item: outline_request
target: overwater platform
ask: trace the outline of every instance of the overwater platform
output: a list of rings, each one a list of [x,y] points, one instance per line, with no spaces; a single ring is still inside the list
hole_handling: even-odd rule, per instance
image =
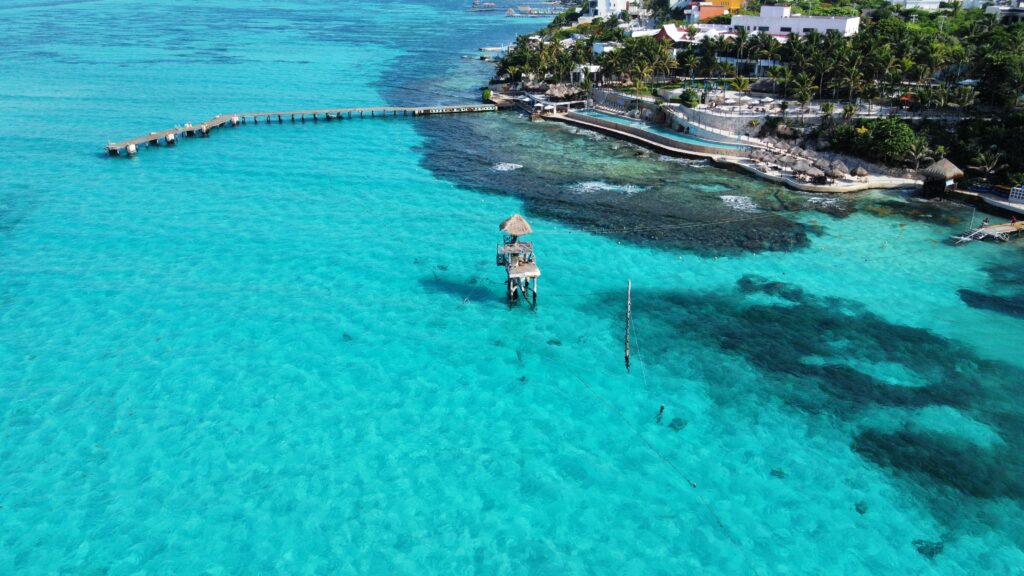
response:
[[[986,225],[970,230],[962,234],[952,236],[957,244],[962,244],[970,241],[992,239],[1008,242],[1012,237],[1019,237],[1024,229],[1024,222],[1018,222],[1017,221],[999,224]]]
[[[257,124],[262,120],[267,123],[319,121],[327,121],[369,117],[374,118],[486,112],[499,110],[496,104],[465,104],[463,105],[419,107],[367,107],[316,109],[222,114],[197,124],[188,123],[184,125],[117,142],[108,142],[106,149],[109,156],[134,155],[140,146],[174,145],[179,137],[208,136],[212,130],[226,126],[236,126],[250,122]]]

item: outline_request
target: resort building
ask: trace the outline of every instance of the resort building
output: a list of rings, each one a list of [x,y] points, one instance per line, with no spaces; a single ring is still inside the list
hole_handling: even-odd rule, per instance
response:
[[[594,42],[592,48],[594,55],[599,55],[611,52],[622,47],[622,44],[618,42]]]
[[[589,5],[589,15],[593,17],[600,17],[605,19],[616,16],[629,9],[630,0],[590,0]]]
[[[992,16],[1004,24],[1012,24],[1020,22],[1024,22],[1024,0],[1009,6],[990,6],[985,9],[985,13]]]
[[[814,31],[824,34],[830,30],[836,30],[844,36],[851,36],[858,32],[860,23],[860,17],[844,17],[804,16],[797,14],[792,14],[790,6],[762,6],[758,16],[740,15],[732,16],[731,25],[733,29],[738,30],[742,29],[752,33],[764,33],[776,35],[786,35],[790,33],[801,35]]]
[[[918,9],[928,11],[937,11],[940,7],[940,0],[890,0],[890,3],[895,6],[905,9]]]
[[[682,0],[673,5],[674,9],[681,10],[687,21],[692,23],[705,22],[718,16],[728,15],[741,9],[744,4],[744,0],[710,0],[706,1],[692,0]]]
[[[732,29],[730,25],[696,24],[697,34],[691,38],[687,29],[672,23],[663,25],[660,29],[647,30],[640,33],[643,35],[653,36],[662,41],[670,41],[676,48],[680,47],[684,43],[697,43],[702,39],[709,36],[713,37],[718,36],[729,37],[732,33]],[[634,32],[634,36],[638,35]]]

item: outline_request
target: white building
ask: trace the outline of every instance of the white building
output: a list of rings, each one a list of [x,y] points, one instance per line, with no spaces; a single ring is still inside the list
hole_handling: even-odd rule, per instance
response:
[[[937,11],[940,7],[940,0],[890,0],[890,3],[895,6],[905,9],[917,9],[929,11]]]
[[[761,6],[760,16],[736,15],[731,18],[731,27],[736,30],[743,29],[751,33],[766,33],[776,35],[785,35],[792,32],[801,35],[805,34],[813,30],[823,34],[830,30],[836,30],[845,36],[851,36],[859,31],[860,17],[845,17],[803,16],[791,13],[791,8],[787,6]]]
[[[629,0],[590,0],[589,5],[589,14],[594,17],[609,18],[620,14],[628,9],[630,4]]]
[[[985,13],[990,15],[1005,24],[1024,22],[1024,0],[1019,0],[1016,4],[997,6],[989,6],[985,8]]]

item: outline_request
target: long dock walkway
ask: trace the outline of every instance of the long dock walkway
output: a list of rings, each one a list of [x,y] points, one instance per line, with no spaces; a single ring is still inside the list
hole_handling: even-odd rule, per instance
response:
[[[465,105],[421,107],[367,107],[319,109],[222,114],[195,125],[188,123],[184,125],[117,142],[107,142],[106,151],[111,156],[134,155],[142,145],[157,146],[161,144],[173,145],[180,136],[208,136],[212,130],[225,126],[237,126],[251,121],[257,125],[261,119],[268,123],[275,121],[282,123],[287,119],[292,122],[341,120],[347,118],[415,116],[496,111],[498,106],[491,104],[463,104]]]

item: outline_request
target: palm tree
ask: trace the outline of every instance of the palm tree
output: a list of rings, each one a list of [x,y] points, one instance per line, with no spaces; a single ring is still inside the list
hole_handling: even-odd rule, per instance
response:
[[[749,33],[745,28],[741,28],[736,31],[736,35],[733,41],[737,52],[737,66],[742,74],[742,69],[740,65],[743,60],[743,53],[749,41]]]
[[[1001,163],[1002,159],[1003,153],[998,151],[994,151],[980,152],[972,161],[968,168],[981,174],[984,180],[1009,167],[1006,163]]]
[[[806,110],[808,104],[813,98],[815,91],[819,88],[814,83],[813,78],[805,72],[801,72],[793,79],[794,87],[794,94],[798,100]]]
[[[817,76],[819,89],[818,97],[821,98],[822,96],[821,90],[823,90],[825,82],[825,75],[832,70],[834,63],[827,53],[821,50],[816,50],[811,56],[808,63],[813,71]]]
[[[843,106],[842,116],[844,121],[848,121],[852,119],[856,113],[856,107],[852,103],[848,103]]]
[[[656,73],[660,73],[663,77],[667,77],[671,75],[673,70],[677,67],[677,63],[667,51],[663,51],[658,54],[653,63],[653,67]]]
[[[842,85],[848,89],[848,100],[852,102],[853,98],[854,92],[859,90],[862,85],[864,77],[860,65],[860,59],[858,58],[853,62],[849,63],[843,71],[841,78]]]
[[[730,83],[731,87],[734,91],[741,92],[749,92],[751,89],[751,83],[749,78],[744,77],[740,76],[732,79]]]
[[[782,45],[777,39],[770,35],[764,34],[760,34],[756,37],[758,45],[758,53],[764,60],[774,61],[778,59],[782,51]]]
[[[831,124],[832,120],[832,114],[834,113],[835,107],[834,103],[830,102],[826,102],[821,105],[821,110],[823,119],[822,121],[823,125],[827,126]]]
[[[633,69],[636,74],[635,85],[637,96],[639,96],[641,89],[644,85],[644,83],[654,72],[654,66],[648,62],[641,62]]]
[[[905,160],[912,164],[915,171],[919,169],[922,162],[926,160],[929,160],[933,151],[928,148],[926,142],[922,140],[917,140],[909,147],[905,155]]]
[[[614,50],[603,54],[601,65],[604,73],[610,76],[620,76],[625,69],[623,52],[619,50]]]
[[[695,71],[700,64],[700,59],[692,52],[681,53],[677,59],[679,66],[688,71],[689,76],[693,79]]]
[[[772,78],[775,90],[776,92],[781,87],[783,91],[783,98],[788,97],[789,86],[790,86],[792,79],[792,73],[788,67],[781,66],[777,66],[769,69],[769,76]]]

